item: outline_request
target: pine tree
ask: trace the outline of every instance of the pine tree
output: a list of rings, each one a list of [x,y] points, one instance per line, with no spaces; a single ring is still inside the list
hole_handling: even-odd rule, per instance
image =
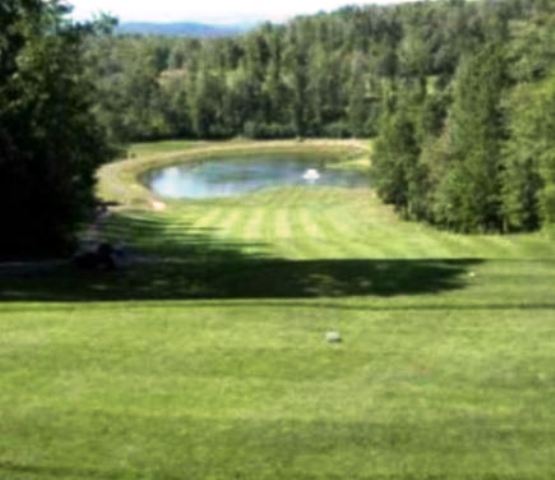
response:
[[[490,45],[474,55],[465,59],[457,72],[454,91],[454,99],[447,126],[448,140],[448,151],[445,160],[448,164],[445,177],[441,179],[435,197],[436,222],[464,232],[501,230],[502,226],[501,195],[501,145],[505,135],[503,118],[500,103],[504,80],[504,61],[500,47]]]
[[[504,168],[502,177],[503,185],[502,190],[503,212],[506,230],[531,230],[537,228],[540,222],[539,197],[542,182],[539,166],[539,154],[536,139],[536,123],[532,117],[537,114],[531,111],[531,106],[533,102],[533,95],[530,88],[519,87],[512,94],[510,104],[510,137],[505,144],[503,164]]]
[[[366,81],[365,70],[366,66],[362,54],[358,54],[353,57],[350,74],[351,79],[349,87],[349,100],[347,112],[350,130],[353,136],[364,137],[367,133],[367,124],[370,114],[370,109],[366,97]]]
[[[292,123],[294,127],[296,134],[301,137],[305,135],[307,130],[307,102],[308,70],[308,57],[305,45],[301,40],[300,35],[296,28],[292,28],[289,33],[288,46],[285,55],[290,73],[289,84],[292,95],[290,103]]]
[[[551,225],[555,224],[555,70],[547,79],[532,87],[526,95],[529,101],[524,112],[524,105],[517,109],[513,118],[513,126],[517,130],[512,139],[520,154],[523,155],[523,151],[527,151],[527,156],[537,169],[540,175],[539,186],[537,193],[539,200],[539,214],[544,223]],[[518,116],[520,112],[522,116]]]
[[[415,177],[418,164],[419,149],[416,138],[415,126],[406,103],[397,106],[387,105],[382,119],[380,136],[376,142],[373,157],[373,171],[378,195],[387,203],[394,205],[397,210],[407,214],[411,209],[410,204],[409,185]]]

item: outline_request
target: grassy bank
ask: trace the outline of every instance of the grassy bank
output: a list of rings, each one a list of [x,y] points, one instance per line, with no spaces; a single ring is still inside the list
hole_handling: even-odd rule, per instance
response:
[[[459,236],[400,220],[368,191],[302,187],[271,189],[240,198],[168,203],[165,211],[151,209],[152,195],[134,180],[143,169],[216,154],[259,150],[342,152],[346,167],[360,168],[362,154],[356,145],[321,142],[246,143],[186,145],[187,149],[168,152],[168,147],[147,146],[133,159],[108,166],[100,172],[100,190],[105,197],[122,203],[104,226],[104,236],[130,244],[140,261],[119,272],[77,272],[68,265],[45,271],[0,273],[0,478],[19,480],[58,479],[304,479],[498,479],[552,479],[555,450],[555,300],[555,244],[542,234],[506,236]],[[345,340],[339,346],[325,343],[325,332],[338,329]]]

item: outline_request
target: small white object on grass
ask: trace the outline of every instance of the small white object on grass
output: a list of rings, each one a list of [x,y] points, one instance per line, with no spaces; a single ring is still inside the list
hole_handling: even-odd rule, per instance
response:
[[[474,272],[470,272],[469,275],[470,278],[474,278],[476,277],[476,273]]]
[[[342,342],[342,338],[340,333],[336,331],[329,331],[331,332],[327,332],[325,337],[327,342],[330,343],[340,343]]]

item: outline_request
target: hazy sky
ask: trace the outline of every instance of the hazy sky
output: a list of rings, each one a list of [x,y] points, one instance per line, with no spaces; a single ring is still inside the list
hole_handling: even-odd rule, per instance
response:
[[[404,0],[378,0],[367,2],[343,0],[65,0],[75,7],[73,16],[79,20],[87,19],[101,11],[109,13],[119,17],[121,21],[155,21],[159,22],[178,21],[188,21],[218,23],[228,23],[247,22],[263,20],[281,21],[298,14],[311,14],[322,10],[329,11],[347,4],[362,4],[377,3],[381,4],[398,3]]]

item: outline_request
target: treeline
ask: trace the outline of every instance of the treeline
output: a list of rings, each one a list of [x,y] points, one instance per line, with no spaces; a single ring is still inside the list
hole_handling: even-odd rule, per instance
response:
[[[527,0],[495,3],[487,37],[463,51],[452,81],[446,84],[429,75],[397,79],[394,89],[384,101],[384,109],[374,157],[377,187],[382,200],[391,204],[406,218],[421,220],[449,229],[464,232],[504,232],[533,230],[555,221],[555,3]]]
[[[89,53],[92,66],[101,90],[99,111],[105,124],[116,137],[132,140],[147,140],[172,137],[208,138],[227,138],[240,135],[257,138],[273,138],[303,136],[344,137],[370,137],[378,134],[385,99],[408,79],[435,79],[435,85],[442,90],[450,84],[462,56],[500,33],[505,17],[525,15],[519,8],[508,11],[501,2],[481,3],[452,0],[385,7],[348,7],[333,13],[298,18],[285,25],[265,25],[242,37],[206,40],[149,37],[115,36],[91,42]]]

